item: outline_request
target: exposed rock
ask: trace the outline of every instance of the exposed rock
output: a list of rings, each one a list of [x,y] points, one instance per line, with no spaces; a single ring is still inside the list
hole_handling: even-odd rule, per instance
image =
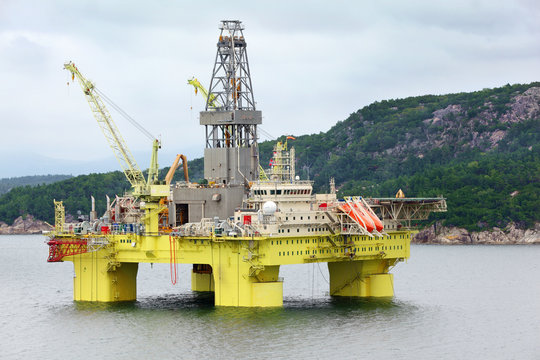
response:
[[[52,229],[50,225],[43,221],[35,219],[32,215],[28,215],[23,218],[22,215],[16,219],[11,226],[10,226],[3,222],[0,222],[0,234],[40,234],[44,231],[48,231]]]
[[[495,146],[499,141],[503,139],[506,133],[506,131],[500,130],[495,130],[491,135],[489,139],[492,146]]]
[[[533,118],[540,113],[540,87],[531,87],[522,94],[515,96],[511,104],[511,109],[501,117],[501,122],[518,122],[522,121],[527,118]]]
[[[444,124],[443,120],[445,120],[448,116],[450,114],[456,115],[462,112],[462,109],[460,105],[448,105],[446,108],[437,110],[433,112],[433,116],[431,124],[436,126],[438,125],[442,125]]]
[[[439,224],[435,224],[417,233],[413,238],[412,243],[421,244],[489,244],[540,244],[540,223],[536,223],[534,228],[525,230],[519,229],[513,223],[508,226],[504,230],[496,227],[490,230],[471,233],[464,229],[455,227],[444,227]]]

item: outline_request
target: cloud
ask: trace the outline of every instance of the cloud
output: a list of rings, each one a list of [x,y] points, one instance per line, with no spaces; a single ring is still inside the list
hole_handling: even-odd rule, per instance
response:
[[[368,2],[277,1],[265,2],[230,1],[226,3],[154,1],[150,3],[134,1],[2,1],[0,6],[0,118],[2,125],[10,131],[0,144],[0,160],[19,148],[51,158],[86,161],[110,158],[110,151],[78,87],[74,84],[67,86],[69,74],[61,68],[65,61],[74,60],[83,73],[120,106],[153,134],[161,134],[165,154],[203,147],[204,131],[198,124],[198,112],[204,108],[204,102],[185,82],[194,75],[206,86],[209,82],[215,55],[219,21],[228,18],[240,19],[244,23],[256,102],[264,117],[263,129],[274,135],[311,133],[328,130],[333,124],[373,101],[432,93],[467,91],[519,82],[524,83],[539,80],[540,40],[540,9],[535,1],[454,1],[450,3],[417,0],[401,3],[392,1]],[[148,154],[151,144],[114,111],[113,116],[132,152]],[[148,162],[144,155],[138,163]]]

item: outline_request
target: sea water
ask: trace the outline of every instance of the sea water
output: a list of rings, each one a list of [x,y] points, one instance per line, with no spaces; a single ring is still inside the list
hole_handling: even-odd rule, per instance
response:
[[[72,300],[73,263],[46,263],[48,251],[44,236],[0,236],[0,359],[100,359],[245,358],[268,359],[280,358],[399,359],[540,359],[540,246],[469,246],[413,245],[408,263],[400,263],[393,269],[395,296],[392,300],[333,298],[328,295],[328,272],[326,264],[313,264],[281,266],[280,276],[284,278],[284,307],[271,309],[214,307],[212,295],[190,293],[190,265],[180,265],[177,285],[172,285],[169,264],[140,264],[138,278],[138,301],[120,304],[77,303]]]

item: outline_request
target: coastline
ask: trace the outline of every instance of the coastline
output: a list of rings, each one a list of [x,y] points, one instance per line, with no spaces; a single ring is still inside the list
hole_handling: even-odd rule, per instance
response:
[[[35,219],[31,214],[26,216],[20,216],[14,221],[12,225],[8,225],[5,223],[0,221],[0,235],[22,235],[37,234],[41,234],[45,231],[49,231],[53,229],[53,226],[43,221]]]
[[[536,244],[540,245],[540,223],[536,222],[534,228],[525,230],[519,229],[512,223],[503,229],[495,227],[489,230],[477,232],[470,232],[466,229],[455,227],[446,227],[436,223],[418,232],[413,238],[411,244],[453,245],[529,245]]]

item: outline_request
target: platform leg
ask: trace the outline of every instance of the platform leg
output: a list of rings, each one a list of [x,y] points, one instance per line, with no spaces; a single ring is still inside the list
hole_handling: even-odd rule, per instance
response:
[[[214,262],[212,265],[215,288],[215,306],[263,307],[278,307],[283,305],[283,289],[282,282],[278,280],[279,266],[271,266],[264,269],[254,269],[252,264],[245,260],[245,255],[240,251],[231,246],[223,244],[214,248]]]
[[[93,252],[74,256],[73,260],[75,272],[74,283],[74,301],[81,301],[111,302],[122,301],[131,301],[136,300],[136,281],[138,269],[138,263],[119,263],[112,267],[109,260],[103,257],[102,252]]]
[[[191,290],[199,292],[213,292],[215,287],[213,278],[213,274],[200,273],[194,272],[192,269],[191,274]]]
[[[394,297],[393,284],[393,274],[387,273],[388,269],[388,260],[379,260],[349,261],[341,262],[329,262],[328,265],[330,277],[330,295],[335,296],[368,297]]]

